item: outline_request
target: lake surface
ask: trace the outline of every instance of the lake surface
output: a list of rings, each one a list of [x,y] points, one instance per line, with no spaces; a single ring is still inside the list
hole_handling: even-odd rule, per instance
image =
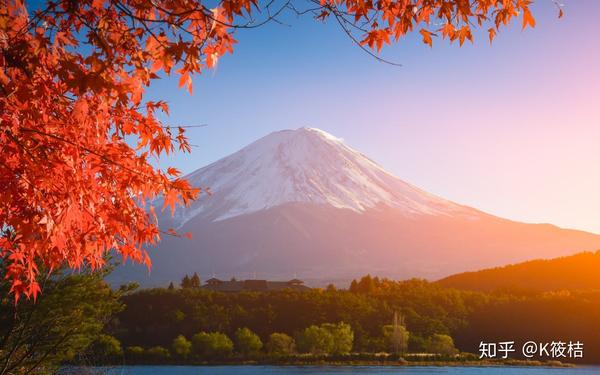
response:
[[[336,375],[379,374],[423,375],[428,374],[468,375],[482,375],[486,374],[499,375],[540,375],[545,374],[568,375],[585,375],[600,374],[600,366],[595,366],[571,368],[527,367],[410,367],[376,366],[304,366],[300,367],[292,366],[126,366],[113,368],[104,373],[111,375],[156,375],[160,374],[175,375],[260,375],[264,374],[269,375],[303,375],[307,374],[316,375]]]

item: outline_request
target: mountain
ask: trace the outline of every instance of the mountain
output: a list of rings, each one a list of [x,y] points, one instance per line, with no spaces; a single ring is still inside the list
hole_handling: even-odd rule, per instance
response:
[[[229,156],[186,176],[194,186],[208,186],[216,195],[208,199],[200,199],[189,208],[176,211],[173,223],[177,228],[196,218],[200,217],[212,221],[219,221],[276,207],[289,203],[322,205],[361,213],[380,205],[394,208],[407,216],[430,215],[465,216],[479,216],[476,211],[427,193],[397,178],[359,152],[348,147],[340,140],[321,130],[309,128],[301,128],[294,131],[286,130],[273,133]]]
[[[189,207],[176,209],[173,218],[169,215],[160,219],[161,226],[193,233],[193,240],[165,236],[157,248],[151,251],[154,266],[149,276],[144,267],[129,267],[116,273],[116,278],[122,281],[136,280],[146,284],[160,284],[179,279],[185,273],[197,272],[205,278],[215,275],[221,277],[286,279],[296,275],[308,281],[345,281],[368,273],[395,278],[420,277],[437,278],[459,272],[538,258],[549,258],[600,247],[600,236],[580,231],[563,229],[547,224],[524,224],[496,217],[433,195],[403,181],[339,139],[318,129],[302,128],[271,133],[235,153],[186,176],[194,186],[210,187],[211,195],[204,195]]]
[[[450,276],[437,281],[440,285],[459,289],[479,291],[491,291],[499,289],[513,289],[539,291],[570,290],[600,290],[600,251],[580,253],[570,256],[546,260],[536,260],[500,267],[471,272],[462,273]]]

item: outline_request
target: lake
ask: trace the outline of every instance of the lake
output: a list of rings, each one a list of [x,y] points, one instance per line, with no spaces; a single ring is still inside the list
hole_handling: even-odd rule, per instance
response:
[[[306,374],[317,375],[329,375],[384,374],[418,375],[431,374],[466,375],[482,375],[486,374],[499,375],[540,375],[544,374],[571,375],[585,375],[600,374],[600,366],[589,366],[573,368],[524,367],[418,367],[370,366],[304,366],[300,367],[292,366],[124,366],[111,369],[105,373],[109,375],[156,375],[161,374],[176,375],[264,375],[302,375]]]

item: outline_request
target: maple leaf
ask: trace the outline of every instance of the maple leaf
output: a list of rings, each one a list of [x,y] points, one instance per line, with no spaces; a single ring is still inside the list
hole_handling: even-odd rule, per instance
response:
[[[442,37],[445,38],[447,37],[451,39],[451,41],[454,37],[455,33],[455,26],[450,23],[446,23],[440,30],[442,33]]]
[[[472,42],[473,40],[471,31],[470,27],[465,25],[458,30],[459,45],[461,46],[463,45],[465,40],[467,39],[471,41]]]
[[[491,45],[493,41],[493,40],[496,35],[496,30],[493,28],[489,28],[488,31],[489,37],[489,41]]]
[[[180,75],[179,82],[179,88],[186,86],[190,94],[192,94],[192,79],[190,75],[187,71],[185,71]]]
[[[178,176],[182,173],[179,170],[173,167],[168,167],[166,173],[172,176]]]
[[[529,9],[525,8],[523,11],[523,14],[522,19],[523,17],[522,29],[525,29],[528,25],[533,28],[534,27],[535,27],[536,22],[533,16],[529,10]]]
[[[180,202],[180,197],[177,190],[170,190],[164,195],[163,202],[163,206],[162,208],[163,212],[166,208],[170,208],[172,216],[174,213],[176,205]]]
[[[421,29],[420,32],[421,36],[422,34],[423,41],[424,43],[430,45],[428,46],[432,47],[432,39],[431,37],[432,33],[424,29]]]

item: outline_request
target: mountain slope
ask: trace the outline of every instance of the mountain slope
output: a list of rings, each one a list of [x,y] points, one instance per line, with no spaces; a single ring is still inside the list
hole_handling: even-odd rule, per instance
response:
[[[475,211],[430,194],[397,178],[359,152],[348,147],[340,140],[318,129],[301,128],[296,130],[286,130],[275,132],[208,166],[191,173],[187,177],[194,186],[208,186],[215,195],[209,199],[200,199],[189,208],[177,210],[174,219],[175,226],[179,227],[198,215],[215,221],[274,207],[286,203],[314,203],[361,212],[381,204],[402,210],[406,215],[425,214],[464,215],[477,215]]]
[[[600,250],[595,253],[586,252],[564,257],[546,260],[534,260],[526,262],[472,272],[467,272],[453,275],[437,281],[441,285],[460,289],[480,291],[490,291],[498,289],[516,288],[525,290],[548,291],[564,289],[575,290],[586,290],[591,289],[600,290]]]
[[[180,232],[191,232],[194,240],[166,237],[151,253],[154,265],[150,276],[142,266],[119,270],[115,277],[122,281],[136,280],[146,284],[161,284],[178,279],[185,273],[197,272],[204,278],[210,276],[248,278],[289,278],[296,275],[307,280],[338,280],[342,283],[368,273],[394,278],[420,277],[438,278],[455,273],[538,258],[563,256],[579,251],[600,248],[600,236],[579,231],[562,229],[548,224],[524,224],[496,217],[430,194],[397,178],[360,153],[348,147],[340,140],[319,130],[302,128],[273,133],[214,163],[187,175],[194,186],[210,186],[213,195],[202,197],[189,207],[177,209],[174,216],[161,217],[161,226],[178,228]]]

